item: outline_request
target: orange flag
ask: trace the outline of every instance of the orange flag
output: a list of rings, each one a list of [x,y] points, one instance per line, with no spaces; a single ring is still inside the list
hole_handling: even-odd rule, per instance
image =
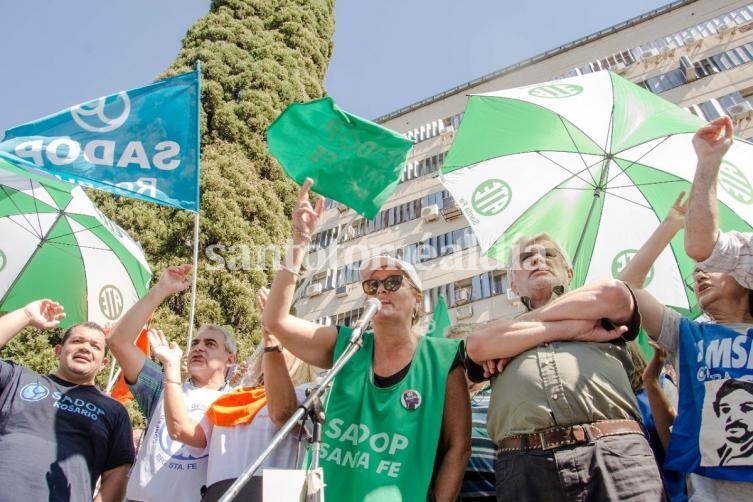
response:
[[[249,423],[253,420],[255,416],[267,403],[266,395],[264,387],[249,388],[248,387],[238,388],[217,398],[206,412],[206,415],[214,425],[229,427]]]
[[[125,376],[121,373],[111,392],[111,397],[123,404],[125,404],[133,400],[133,396],[130,391],[125,381]],[[147,336],[148,324],[141,330],[134,344],[148,357],[150,357],[150,349]]]

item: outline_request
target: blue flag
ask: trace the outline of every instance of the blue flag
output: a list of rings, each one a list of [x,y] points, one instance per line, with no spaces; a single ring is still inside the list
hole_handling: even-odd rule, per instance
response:
[[[29,123],[8,130],[0,147],[6,159],[16,158],[18,165],[32,165],[65,181],[99,189],[116,194],[197,212],[199,208],[199,72],[194,71],[138,88],[97,99]]]

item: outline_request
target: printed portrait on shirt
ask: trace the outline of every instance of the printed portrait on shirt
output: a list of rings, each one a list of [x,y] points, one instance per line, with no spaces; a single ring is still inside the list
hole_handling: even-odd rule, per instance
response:
[[[701,466],[753,466],[753,382],[735,379],[705,381],[706,392],[704,402],[700,436]]]

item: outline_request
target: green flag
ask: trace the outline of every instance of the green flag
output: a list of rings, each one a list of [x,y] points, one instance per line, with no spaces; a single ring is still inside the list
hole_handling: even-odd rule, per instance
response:
[[[378,214],[381,207],[393,194],[398,183],[409,152],[413,143],[397,133],[377,124],[350,114],[337,107],[331,98],[327,97],[304,103],[293,103],[270,125],[267,131],[269,152],[280,162],[287,174],[300,185],[309,177],[315,180],[312,189],[318,193],[349,206],[367,218],[372,219]]]
[[[449,315],[445,299],[443,295],[439,295],[439,299],[434,311],[432,321],[427,331],[426,336],[435,337],[444,337],[446,329],[451,325],[451,321]]]

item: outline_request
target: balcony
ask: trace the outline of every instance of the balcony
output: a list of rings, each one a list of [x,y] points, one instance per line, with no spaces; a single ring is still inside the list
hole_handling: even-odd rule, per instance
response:
[[[458,217],[462,215],[462,212],[455,200],[452,196],[448,196],[443,199],[443,206],[441,210],[442,215],[445,220],[449,221]]]

